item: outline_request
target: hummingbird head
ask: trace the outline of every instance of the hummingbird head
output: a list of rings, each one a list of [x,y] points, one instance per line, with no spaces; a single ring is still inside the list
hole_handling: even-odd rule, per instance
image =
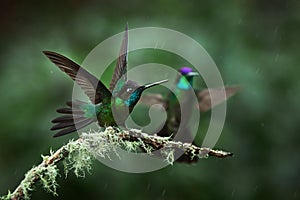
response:
[[[200,74],[192,70],[194,69],[187,67],[183,67],[179,69],[179,73],[180,72],[182,76],[189,77],[197,76]]]
[[[191,88],[194,76],[198,76],[200,74],[196,72],[191,68],[187,67],[183,67],[179,69],[179,71],[180,75],[177,81],[177,87],[180,89],[186,90]]]
[[[153,83],[142,85],[143,86],[137,85],[139,84],[133,81],[129,80],[128,79],[120,91],[117,96],[118,98],[123,100],[123,103],[127,106],[132,110],[139,100],[143,92],[147,89],[160,84],[167,82],[169,80],[164,80]]]

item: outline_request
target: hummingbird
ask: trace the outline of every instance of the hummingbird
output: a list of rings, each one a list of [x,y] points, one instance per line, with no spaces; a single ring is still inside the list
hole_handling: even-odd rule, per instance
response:
[[[114,72],[112,78],[109,88],[108,88],[97,78],[82,67],[68,58],[60,54],[50,51],[43,51],[44,54],[62,71],[71,77],[81,88],[89,98],[90,102],[84,102],[79,100],[69,101],[65,104],[69,107],[57,109],[57,112],[63,115],[52,120],[55,125],[50,130],[60,130],[53,136],[56,137],[71,133],[88,125],[97,121],[100,127],[115,126],[125,126],[125,121],[139,100],[143,92],[147,89],[166,82],[169,80],[164,80],[148,84],[140,85],[136,82],[127,79],[128,40],[128,25],[126,25],[124,36]],[[116,121],[113,113],[115,111],[119,113]]]
[[[193,81],[194,77],[200,75],[189,67],[183,67],[178,70],[178,75],[175,81],[174,86],[174,93],[170,92],[164,97],[160,94],[153,94],[149,93],[144,95],[140,100],[141,104],[148,106],[156,104],[162,105],[165,109],[167,113],[167,119],[165,123],[162,127],[156,134],[160,136],[166,137],[170,137],[174,138],[176,134],[180,137],[175,138],[182,142],[189,142],[193,141],[192,144],[197,145],[193,140],[193,136],[191,132],[188,124],[191,117],[192,109],[195,109],[194,105],[196,105],[200,112],[205,112],[209,110],[213,107],[225,101],[230,97],[240,90],[239,86],[224,87],[226,96],[223,96],[221,88],[206,89],[202,90],[197,90],[193,88]],[[189,157],[183,154],[177,161],[190,163],[199,160],[196,157],[191,160]],[[210,92],[217,97],[217,101],[212,104],[211,99]],[[193,98],[195,94],[197,98]]]

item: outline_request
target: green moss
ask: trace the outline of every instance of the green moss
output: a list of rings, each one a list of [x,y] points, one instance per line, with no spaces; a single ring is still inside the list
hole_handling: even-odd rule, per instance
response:
[[[137,152],[141,149],[146,153],[151,154],[153,150],[152,143],[164,144],[164,148],[161,150],[161,154],[165,161],[171,165],[173,165],[175,151],[173,147],[174,145],[184,149],[188,148],[187,144],[183,144],[179,142],[169,141],[169,138],[147,135],[138,130],[132,130],[133,137],[130,136],[131,132],[126,131],[111,127],[107,127],[104,131],[92,131],[82,134],[81,138],[75,141],[70,141],[59,150],[55,152],[50,150],[50,156],[43,156],[42,154],[43,163],[38,166],[31,169],[25,176],[24,180],[19,184],[22,191],[22,196],[25,200],[30,198],[30,193],[34,188],[34,183],[39,179],[44,189],[55,196],[57,195],[57,189],[58,185],[56,181],[59,171],[56,164],[59,161],[63,159],[64,169],[66,177],[71,170],[78,177],[85,177],[86,173],[90,173],[92,164],[95,157],[100,157],[110,159],[112,154],[117,155],[121,159],[118,153],[118,149],[122,148],[127,151],[133,152]],[[208,156],[207,150],[200,154],[191,148],[189,153],[193,156],[198,156],[202,158]],[[1,197],[1,199],[12,199],[15,194],[9,193],[5,196]]]
[[[12,199],[12,195],[11,191],[8,190],[8,194],[4,196],[0,197],[0,200],[8,200]]]
[[[68,153],[68,155],[65,159],[63,163],[64,165],[64,170],[67,178],[67,174],[71,171],[75,171],[74,172],[77,177],[85,177],[86,173],[86,172],[90,173],[93,158],[90,152],[86,146],[78,143],[73,142],[69,142],[66,146],[65,149]]]
[[[57,176],[59,175],[59,171],[56,165],[52,164],[45,167],[41,167],[37,172],[37,174],[40,178],[40,180],[44,189],[55,196],[59,195],[57,193],[57,189],[58,185],[56,181]]]
[[[174,156],[175,150],[170,148],[165,148],[161,150],[161,152],[162,156],[166,159],[164,160],[171,165],[173,165],[174,161]]]

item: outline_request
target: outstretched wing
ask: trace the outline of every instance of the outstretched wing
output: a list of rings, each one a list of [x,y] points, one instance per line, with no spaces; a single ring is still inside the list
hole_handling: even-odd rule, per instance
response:
[[[225,101],[239,91],[242,88],[239,86],[233,86],[231,87],[227,87],[223,88],[225,89],[226,96],[224,96],[223,97],[221,88],[213,88],[202,90],[201,91],[196,93],[198,98],[199,108],[201,112],[205,112],[209,110],[215,106]],[[217,101],[212,104],[210,94],[216,96]]]
[[[61,70],[67,74],[82,88],[93,104],[97,104],[104,101],[110,101],[111,97],[111,93],[110,92],[101,81],[77,64],[64,56],[54,52],[48,51],[43,51],[44,54]]]
[[[121,78],[123,79],[121,84],[123,85],[126,82],[127,78],[127,74],[126,76],[127,71],[127,67],[128,49],[128,24],[126,24],[124,36],[122,43],[121,50],[120,48],[119,56],[117,60],[117,62],[109,88],[110,92],[113,92],[114,88],[116,87],[117,83]]]
[[[151,93],[147,93],[142,95],[139,101],[140,104],[151,107],[151,106],[155,104],[159,104],[163,106],[166,110],[167,106],[167,104],[165,100],[161,94]]]

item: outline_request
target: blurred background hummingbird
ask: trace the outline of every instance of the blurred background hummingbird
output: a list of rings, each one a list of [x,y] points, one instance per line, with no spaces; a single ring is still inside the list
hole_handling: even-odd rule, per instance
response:
[[[178,76],[174,84],[174,93],[170,92],[164,97],[160,94],[153,94],[149,93],[144,95],[140,100],[141,104],[151,106],[155,104],[159,104],[163,106],[167,113],[167,119],[165,123],[162,127],[156,134],[160,136],[166,137],[170,137],[174,138],[177,134],[176,140],[183,142],[189,142],[193,141],[193,144],[196,144],[193,140],[194,137],[189,127],[189,123],[192,113],[193,109],[199,109],[200,112],[205,112],[209,110],[213,107],[225,101],[230,97],[240,90],[239,86],[224,87],[225,97],[222,92],[221,88],[206,89],[202,90],[197,90],[193,88],[193,77],[200,75],[196,72],[192,70],[194,69],[187,67],[182,67],[178,72]],[[195,157],[192,161],[188,156],[183,155],[176,161],[189,162],[194,162],[199,159]],[[210,94],[216,96],[217,100],[212,105]]]
[[[125,126],[125,121],[139,100],[144,90],[167,81],[167,80],[160,81],[153,83],[142,85],[130,80],[127,80],[127,68],[128,46],[128,26],[126,25],[124,36],[114,72],[112,78],[109,89],[108,90],[101,81],[79,65],[66,57],[57,53],[49,51],[42,52],[61,70],[71,77],[83,90],[91,102],[89,103],[77,100],[67,102],[67,108],[58,109],[57,112],[63,114],[63,115],[51,121],[56,124],[50,130],[60,130],[53,136],[56,137],[61,136],[73,132],[86,126],[96,121],[101,127],[112,126]],[[117,119],[113,112],[115,111],[117,114]]]

